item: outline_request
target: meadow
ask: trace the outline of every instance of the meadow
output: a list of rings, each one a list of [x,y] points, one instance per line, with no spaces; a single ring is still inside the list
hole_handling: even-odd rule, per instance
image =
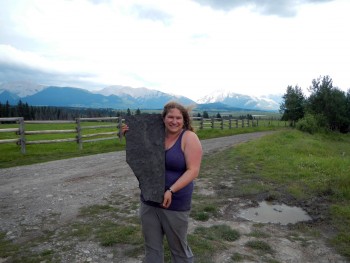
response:
[[[343,255],[350,259],[350,145],[350,134],[343,134],[333,133],[312,135],[295,130],[287,130],[274,135],[244,144],[237,147],[230,152],[229,159],[235,160],[241,162],[242,172],[246,174],[252,174],[257,175],[266,182],[274,184],[274,189],[281,189],[293,197],[300,203],[306,203],[323,206],[321,218],[328,224],[329,229],[337,229],[329,241]],[[274,195],[273,190],[271,194]]]

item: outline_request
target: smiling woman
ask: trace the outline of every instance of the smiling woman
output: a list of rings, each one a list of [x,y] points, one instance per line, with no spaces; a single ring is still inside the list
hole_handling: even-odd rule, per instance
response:
[[[146,200],[141,187],[141,202],[140,215],[142,226],[142,231],[145,242],[145,258],[143,262],[147,263],[164,262],[163,240],[165,235],[167,239],[171,253],[174,262],[184,262],[188,263],[193,262],[193,254],[187,243],[187,237],[188,221],[191,208],[192,195],[194,187],[193,180],[198,176],[200,168],[202,156],[202,148],[198,137],[193,131],[188,110],[183,106],[176,102],[170,102],[164,106],[162,117],[165,129],[165,140],[164,144],[165,148],[165,172],[164,177],[165,181],[162,191],[164,192],[162,203]],[[132,129],[126,124],[123,128],[124,133]],[[128,142],[128,136],[126,135],[127,144]]]

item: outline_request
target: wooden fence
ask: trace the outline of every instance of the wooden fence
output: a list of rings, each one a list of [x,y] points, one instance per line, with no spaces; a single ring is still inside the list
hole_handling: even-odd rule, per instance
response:
[[[26,151],[26,145],[35,144],[43,144],[69,142],[76,142],[79,146],[79,150],[83,149],[83,143],[94,142],[104,140],[108,140],[121,138],[121,130],[120,128],[124,120],[120,117],[85,118],[77,118],[76,120],[66,121],[53,120],[41,121],[24,121],[23,117],[15,117],[13,118],[0,118],[0,123],[14,123],[19,124],[17,128],[0,128],[0,133],[15,133],[17,137],[8,139],[0,139],[0,144],[15,143],[21,146],[21,151],[24,155]],[[259,119],[250,120],[246,119],[220,118],[212,118],[192,117],[192,124],[195,129],[229,129],[243,127],[254,127],[259,126]],[[25,129],[25,124],[75,124],[75,129],[45,130],[36,130],[30,131]],[[76,134],[74,137],[68,138],[44,140],[27,140],[26,135],[39,135],[41,134]],[[104,129],[106,128],[115,129],[115,131],[84,134],[82,130],[93,130]],[[99,125],[82,125],[83,122],[99,122]]]
[[[80,151],[83,147],[83,143],[114,139],[121,138],[120,129],[123,119],[118,117],[89,118],[78,118],[74,121],[61,121],[57,120],[39,121],[24,121],[23,117],[17,117],[13,118],[0,118],[0,123],[7,122],[15,122],[20,126],[17,128],[0,128],[0,133],[15,132],[18,138],[10,139],[1,139],[0,144],[11,143],[15,143],[21,146],[21,152],[24,154],[26,151],[26,145],[35,144],[47,144],[51,143],[74,142],[78,143]],[[41,130],[27,131],[25,128],[25,124],[75,124],[75,129],[71,129],[55,130],[51,129],[49,130]],[[51,134],[66,134],[77,134],[74,138],[55,139],[47,140],[35,140],[29,141],[26,139],[26,135]],[[100,129],[102,128],[116,128],[116,131],[108,132],[100,132],[87,134],[83,135],[83,130],[88,129]],[[109,122],[114,124],[93,125],[83,126],[82,122],[89,122],[93,121],[94,123],[98,121]]]
[[[257,119],[253,120],[245,119],[221,118],[208,118],[196,117],[192,117],[192,125],[197,129],[209,129],[207,128],[213,129],[217,128],[218,129],[229,129],[243,127],[254,127],[258,126],[259,120]]]

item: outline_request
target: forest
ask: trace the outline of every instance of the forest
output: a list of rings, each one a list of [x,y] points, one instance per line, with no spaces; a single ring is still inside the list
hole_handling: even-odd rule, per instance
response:
[[[313,80],[312,84],[309,88],[310,95],[307,98],[303,93],[300,87],[297,86],[293,87],[288,85],[286,92],[283,97],[283,101],[280,106],[280,112],[282,115],[282,120],[289,121],[291,125],[303,131],[314,133],[322,131],[338,131],[344,133],[348,133],[350,130],[350,88],[347,93],[333,86],[333,80],[328,76],[324,76]]]
[[[27,104],[29,103],[24,103],[20,100],[17,105],[10,105],[7,101],[5,105],[0,103],[0,118],[15,117],[22,117],[26,120],[73,120],[79,117],[84,117],[88,118],[97,117],[117,117],[132,114],[130,109],[123,111],[107,108],[91,108],[69,107],[38,106],[31,106]],[[141,111],[138,108],[134,114],[140,114]]]
[[[133,115],[146,114],[153,112],[159,112],[162,110],[144,110],[142,113],[140,109],[133,111],[128,108],[125,111],[108,108],[92,108],[70,107],[37,106],[32,106],[27,103],[24,103],[20,100],[17,105],[10,105],[7,101],[5,105],[0,103],[0,118],[18,117],[22,117],[26,120],[73,120],[77,118],[85,118],[108,117],[116,117]],[[192,117],[215,118],[222,118],[220,112],[210,115],[209,112],[204,110],[203,112],[195,112]],[[248,114],[243,114],[237,115],[237,119],[247,119],[252,120],[253,118],[252,114],[246,113]],[[231,115],[226,117],[233,117],[231,113]]]

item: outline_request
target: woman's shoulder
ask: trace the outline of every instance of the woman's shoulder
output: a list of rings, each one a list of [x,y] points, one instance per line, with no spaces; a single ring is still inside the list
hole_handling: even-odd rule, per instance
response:
[[[200,141],[196,133],[192,131],[188,130],[186,130],[183,135],[182,146],[182,150],[188,149],[189,151],[193,153],[197,152],[198,154],[202,154],[202,146]]]
[[[199,139],[196,133],[192,131],[188,130],[185,130],[183,134],[183,138],[186,140],[184,141],[188,141],[193,142],[195,139],[195,141],[199,141]]]
[[[191,136],[189,137],[193,136],[198,137],[196,133],[194,131],[188,130],[187,129],[183,131],[183,136]]]

